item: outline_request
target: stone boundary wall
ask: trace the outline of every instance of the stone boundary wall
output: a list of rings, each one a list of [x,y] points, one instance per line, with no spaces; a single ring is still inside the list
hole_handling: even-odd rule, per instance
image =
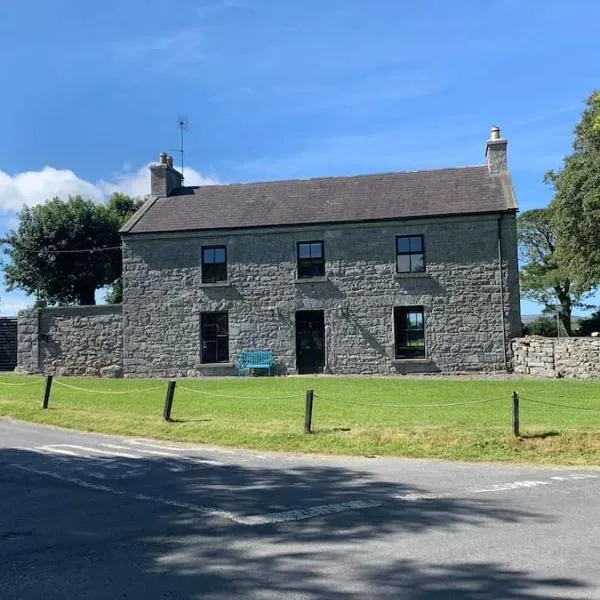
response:
[[[514,367],[514,373],[557,378],[578,378],[583,379],[600,378],[600,337],[547,338],[536,336],[523,337],[512,340]]]
[[[39,309],[29,309],[20,312],[18,316],[18,361],[16,371],[23,373],[40,373],[62,375],[84,375],[117,377],[122,376],[122,350],[123,344],[122,305],[107,305],[105,306],[73,306]]]

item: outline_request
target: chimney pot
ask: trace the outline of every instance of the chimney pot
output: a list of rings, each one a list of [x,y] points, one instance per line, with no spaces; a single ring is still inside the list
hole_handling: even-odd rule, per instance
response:
[[[167,153],[163,152],[161,153],[160,154],[160,164],[163,165],[167,165],[168,157]]]
[[[493,140],[499,140],[500,138],[500,128],[497,126],[493,126],[491,129],[491,134],[490,139]]]

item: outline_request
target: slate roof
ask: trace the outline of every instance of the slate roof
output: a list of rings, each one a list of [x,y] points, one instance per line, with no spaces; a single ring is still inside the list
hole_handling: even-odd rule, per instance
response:
[[[487,166],[476,166],[434,170],[340,177],[204,186],[182,188],[170,196],[151,199],[122,229],[122,233],[144,233],[243,228],[311,224],[373,221],[448,215],[512,212],[517,209],[509,174],[490,175]]]

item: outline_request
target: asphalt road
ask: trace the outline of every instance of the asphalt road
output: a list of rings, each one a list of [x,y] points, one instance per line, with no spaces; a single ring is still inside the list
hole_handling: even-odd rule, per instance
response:
[[[266,454],[80,433],[0,419],[0,599],[222,599],[226,598],[363,599],[394,598],[416,600],[451,599],[600,599],[600,470],[528,468],[418,460],[329,458]]]

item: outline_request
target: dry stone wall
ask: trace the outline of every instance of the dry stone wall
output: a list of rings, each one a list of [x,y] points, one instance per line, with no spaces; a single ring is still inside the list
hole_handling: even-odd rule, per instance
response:
[[[26,373],[41,373],[63,375],[85,375],[114,377],[122,375],[122,312],[120,304],[108,306],[75,306],[27,310],[19,312],[18,323],[18,371]]]
[[[583,379],[600,378],[600,338],[595,337],[549,338],[534,336],[512,340],[515,373],[558,378],[578,378]]]

